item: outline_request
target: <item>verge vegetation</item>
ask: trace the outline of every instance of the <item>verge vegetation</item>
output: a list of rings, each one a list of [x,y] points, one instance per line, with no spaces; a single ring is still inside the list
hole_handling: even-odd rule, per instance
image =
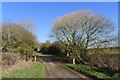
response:
[[[12,72],[6,76],[3,76],[3,78],[45,78],[45,71],[44,64],[39,63],[35,63],[30,66],[24,69],[17,70],[13,72]]]
[[[117,80],[120,78],[115,76],[118,76],[118,74],[112,76],[107,73],[103,72],[105,71],[97,67],[88,65],[83,65],[69,64],[64,64],[67,66],[75,70],[76,71],[80,72],[81,74],[81,72],[87,75],[88,76],[92,77],[93,79],[97,79],[97,80],[101,79],[110,80]]]

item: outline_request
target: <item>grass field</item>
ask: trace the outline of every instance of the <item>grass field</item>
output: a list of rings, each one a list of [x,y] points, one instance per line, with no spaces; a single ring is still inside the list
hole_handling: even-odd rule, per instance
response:
[[[13,72],[12,72],[6,76],[3,76],[3,78],[45,78],[45,73],[44,64],[38,63],[33,63],[35,64],[31,64],[33,65],[29,67],[21,70],[17,70]]]

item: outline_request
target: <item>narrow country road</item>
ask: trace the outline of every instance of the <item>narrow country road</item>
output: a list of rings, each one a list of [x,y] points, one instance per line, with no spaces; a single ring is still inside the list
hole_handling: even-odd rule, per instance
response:
[[[49,78],[85,78],[85,77],[75,72],[74,72],[71,70],[67,68],[62,65],[52,62],[47,62],[46,64],[45,62],[47,73]]]
[[[50,58],[51,57],[43,54],[37,53],[37,55],[44,58],[44,62],[43,62],[45,65],[45,67],[48,78],[75,78],[79,80],[83,80],[84,79],[91,80],[81,74],[75,71],[74,71],[71,69],[59,63],[54,62],[54,61]]]

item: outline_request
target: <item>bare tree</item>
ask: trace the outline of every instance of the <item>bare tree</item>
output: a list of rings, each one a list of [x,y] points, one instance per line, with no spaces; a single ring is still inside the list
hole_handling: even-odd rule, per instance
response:
[[[69,54],[73,60],[73,64],[75,64],[75,59],[78,59],[80,62],[85,63],[85,60],[84,62],[83,57],[87,55],[87,52],[88,48],[94,48],[99,46],[100,47],[104,47],[103,44],[109,44],[112,40],[113,42],[113,38],[111,38],[111,34],[114,30],[114,26],[113,22],[101,15],[95,14],[93,14],[93,12],[89,10],[80,10],[82,11],[73,12],[57,18],[54,22],[53,24],[52,31],[53,34],[51,35],[54,37],[58,40],[61,41],[61,45],[66,46],[66,48],[69,53]]]
[[[32,19],[29,19],[27,20],[22,19],[18,21],[17,24],[21,26],[25,29],[33,33],[35,32],[36,26]]]
[[[3,47],[4,48],[7,44],[9,42],[14,39],[11,38],[15,35],[15,32],[13,32],[11,26],[14,26],[9,24],[11,23],[4,23],[6,24],[2,24],[2,39],[1,40],[2,44],[0,48],[1,51]]]

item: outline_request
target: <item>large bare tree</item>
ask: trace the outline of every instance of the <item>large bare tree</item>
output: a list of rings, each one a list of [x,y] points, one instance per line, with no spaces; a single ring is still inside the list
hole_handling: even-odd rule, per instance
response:
[[[52,36],[56,38],[57,40],[61,41],[61,45],[65,47],[66,47],[67,52],[71,57],[73,60],[73,64],[75,64],[75,59],[78,59],[80,62],[85,63],[85,60],[84,62],[83,57],[87,55],[87,52],[88,48],[104,47],[104,45],[112,44],[111,43],[112,40],[113,42],[113,38],[111,38],[111,34],[114,30],[114,25],[112,21],[105,17],[101,15],[95,14],[92,11],[88,10],[80,10],[82,11],[73,12],[57,18],[54,22],[53,24],[52,31]]]

